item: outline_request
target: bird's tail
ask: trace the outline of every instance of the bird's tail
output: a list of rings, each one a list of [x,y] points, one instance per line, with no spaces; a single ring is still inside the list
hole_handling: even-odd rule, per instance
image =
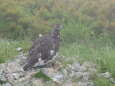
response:
[[[31,66],[31,64],[26,63],[22,66],[24,71],[27,71]]]

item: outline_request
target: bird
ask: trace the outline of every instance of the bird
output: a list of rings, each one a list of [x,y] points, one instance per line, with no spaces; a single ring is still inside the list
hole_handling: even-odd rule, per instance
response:
[[[26,59],[26,63],[22,66],[24,71],[26,71],[31,68],[33,67],[42,66],[46,65],[54,60],[58,53],[60,41],[60,30],[62,29],[62,25],[59,23],[58,23],[54,25],[54,27],[50,33],[49,31],[49,33],[42,36],[37,39],[33,42],[32,46],[29,51],[28,55]]]

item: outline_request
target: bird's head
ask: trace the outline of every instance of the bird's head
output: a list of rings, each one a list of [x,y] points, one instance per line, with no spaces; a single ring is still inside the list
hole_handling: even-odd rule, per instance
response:
[[[58,30],[62,29],[62,25],[58,23],[54,26],[54,30]]]

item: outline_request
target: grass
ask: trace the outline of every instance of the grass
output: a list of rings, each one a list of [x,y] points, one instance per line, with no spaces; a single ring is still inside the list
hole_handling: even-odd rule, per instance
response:
[[[21,47],[25,50],[23,51],[27,51],[30,47],[31,43],[29,39],[17,41],[19,40],[16,41],[13,41],[5,39],[0,38],[0,62],[4,62],[6,59],[10,59],[14,58],[15,55],[19,53],[15,50],[19,47]]]
[[[59,56],[58,56],[61,62],[62,61],[66,66],[66,64],[71,63],[75,61],[75,62],[77,61],[81,63],[81,64],[86,61],[91,62],[92,62],[99,65],[100,69],[100,72],[105,72],[107,71],[111,73],[113,78],[115,78],[115,67],[114,69],[115,61],[115,50],[112,44],[111,45],[111,40],[105,36],[105,38],[101,37],[95,38],[90,38],[90,34],[92,33],[91,28],[85,25],[77,23],[77,24],[73,22],[67,25],[67,26],[63,24],[64,28],[61,32],[61,41],[62,39],[61,46],[59,52]],[[22,47],[25,52],[27,52],[31,46],[32,42],[30,38],[28,37],[27,37],[23,40],[9,40],[0,38],[0,50],[1,48],[0,55],[0,63],[6,61],[4,60],[15,58],[13,57],[19,53],[15,50],[19,47]],[[95,81],[95,83],[97,86],[101,86],[102,83],[103,84],[106,86],[110,86],[110,82],[104,82],[105,79],[101,79],[97,78]],[[68,59],[67,60],[60,58],[63,56]],[[100,82],[101,84],[99,84]]]
[[[87,46],[82,44],[73,43],[73,44],[67,46],[63,46],[60,50],[60,56],[64,56],[69,59],[70,63],[74,61],[77,61],[81,63],[86,62],[84,61],[92,62],[99,65],[100,67],[100,72],[104,72],[108,71],[111,72],[112,76],[115,77],[115,73],[114,75],[115,71],[114,66],[115,65],[114,60],[115,62],[115,52],[114,54],[115,50],[114,49],[108,46],[98,48],[92,47]]]
[[[113,75],[111,76],[115,78],[115,71],[114,67],[115,63],[114,64],[115,58],[115,52],[114,54],[115,50],[111,47],[110,46],[100,47],[93,47],[85,45],[81,43],[82,44],[78,44],[76,41],[75,43],[67,45],[61,45],[61,47],[59,53],[59,59],[61,59],[61,56],[65,56],[68,60],[69,61],[63,60],[62,59],[62,63],[67,64],[65,63],[70,63],[78,61],[78,62],[82,63],[86,61],[91,62],[92,62],[99,65],[100,67],[100,72],[104,72],[108,71]],[[25,50],[23,51],[28,51],[29,47],[30,49],[31,44],[31,40],[29,39],[17,41],[13,41],[5,39],[0,39],[0,50],[1,48],[0,55],[0,62],[2,62],[6,60],[6,59],[10,59],[14,57],[14,56],[19,53],[16,50],[16,48],[21,47]],[[94,81],[97,86],[102,86],[104,84],[106,86],[111,86],[109,81],[105,82],[103,82],[107,79],[102,79],[98,78],[95,80]]]

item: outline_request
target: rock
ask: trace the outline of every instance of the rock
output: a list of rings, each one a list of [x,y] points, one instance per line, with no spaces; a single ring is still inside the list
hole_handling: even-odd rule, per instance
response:
[[[43,73],[47,74],[51,74],[56,72],[56,70],[52,68],[42,68]]]
[[[96,64],[94,64],[90,62],[85,62],[81,65],[84,66],[87,68],[97,68],[99,66]]]
[[[79,63],[74,63],[72,64],[73,66],[75,71],[78,72],[80,68],[81,67]]]
[[[91,82],[88,82],[84,83],[84,86],[93,86],[95,85]]]
[[[95,85],[91,82],[87,82],[83,83],[84,82],[78,82],[77,85],[80,86],[93,86]]]
[[[18,71],[23,71],[23,68],[18,64],[20,63],[15,62],[11,62],[9,63],[8,63],[6,68],[5,73],[12,73]]]
[[[65,69],[61,70],[61,71],[65,78],[66,76],[67,78],[67,71],[68,70]]]
[[[2,75],[0,75],[0,80],[1,82],[5,82],[6,80],[6,78]]]
[[[77,85],[80,86],[84,86],[84,83],[82,82],[78,82]]]
[[[15,78],[13,79],[17,79],[16,80],[20,78],[21,75],[18,73],[14,73],[11,75]]]
[[[76,78],[77,76],[77,79],[81,79],[83,77],[83,73],[81,72],[76,72],[75,75]]]
[[[84,77],[80,80],[83,82],[88,82],[89,81],[89,77]]]
[[[16,80],[16,83],[22,83],[26,81],[30,80],[30,78],[31,78],[38,72],[33,72],[29,74],[28,73],[25,77],[19,78],[20,79]]]
[[[80,66],[79,70],[77,71],[82,72],[88,71],[86,70],[88,69],[84,66]]]
[[[71,77],[71,78],[75,76],[75,71],[71,71],[71,74],[70,72],[69,77]]]
[[[2,86],[13,86],[9,83],[5,83],[7,84],[3,84]]]
[[[109,78],[111,77],[111,74],[109,72],[105,72],[104,75],[104,77]]]
[[[12,85],[14,83],[14,79],[12,75],[13,74],[7,74],[6,76],[8,80],[8,83],[9,81]]]
[[[93,80],[98,76],[97,70],[94,68],[89,68],[88,73],[89,71],[89,77],[92,81]]]
[[[80,81],[85,82],[87,82],[89,79],[89,73],[87,72],[83,72],[83,75],[81,79],[80,80]]]
[[[44,86],[43,82],[41,82],[43,81],[38,79],[33,81],[32,80],[32,85],[35,86]]]
[[[42,70],[44,74],[51,78],[55,83],[60,84],[62,83],[64,77],[61,72],[58,71],[52,68],[43,68]]]
[[[68,63],[67,70],[74,70],[75,69],[74,66],[73,66],[69,64]]]
[[[63,84],[62,86],[78,86],[77,83],[73,83],[69,84],[65,83],[67,84]]]
[[[20,47],[19,47],[15,50],[20,51],[23,49]]]
[[[5,68],[5,64],[1,63],[3,64],[0,64],[0,75],[3,75]]]
[[[99,77],[103,76],[107,78],[110,78],[111,76],[112,75],[108,72],[104,72],[106,73],[102,73],[98,74]]]
[[[109,82],[113,82],[111,83],[115,84],[115,82],[113,78],[108,79],[111,81]]]

